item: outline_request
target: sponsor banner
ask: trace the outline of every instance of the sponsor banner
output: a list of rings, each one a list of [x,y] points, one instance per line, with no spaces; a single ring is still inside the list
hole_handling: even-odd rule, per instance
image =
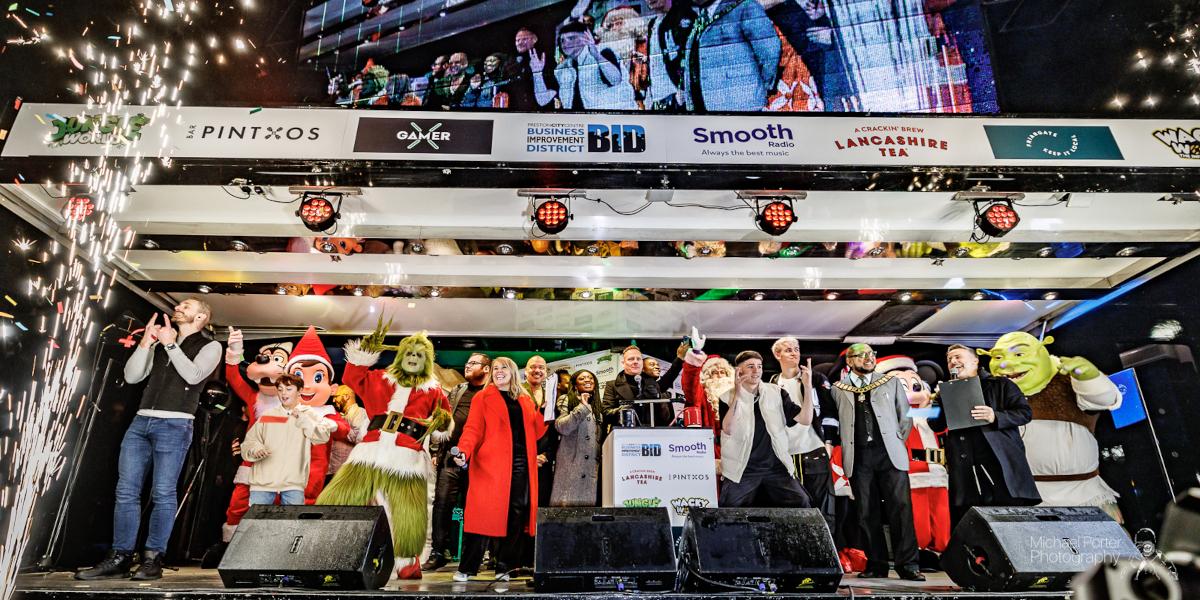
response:
[[[606,489],[606,504],[621,507],[669,507],[673,527],[681,527],[690,508],[696,506],[717,506],[717,486],[715,468],[714,441],[711,429],[615,429],[605,444],[606,477],[610,472],[611,497]]]
[[[5,157],[39,156],[158,155],[180,158],[447,161],[588,164],[697,164],[861,166],[1047,166],[1200,167],[1200,121],[976,118],[972,117],[732,116],[481,113],[446,114],[433,112],[189,107],[166,109],[132,106],[111,117],[78,105],[25,103],[18,115],[3,151]]]
[[[1123,156],[1109,127],[1105,126],[1012,125],[983,125],[994,155],[997,159],[1072,160],[1095,159],[1106,160],[1122,160]]]

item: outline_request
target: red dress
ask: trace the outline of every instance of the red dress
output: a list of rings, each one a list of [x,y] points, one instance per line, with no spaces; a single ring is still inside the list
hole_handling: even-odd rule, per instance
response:
[[[469,485],[464,516],[464,531],[492,537],[504,537],[507,533],[507,521],[513,463],[512,431],[505,401],[497,388],[489,383],[473,397],[468,417],[458,444],[468,462]],[[535,410],[532,400],[524,393],[518,398],[524,420],[525,447],[530,491],[528,534],[535,535],[536,513],[538,494],[537,441],[548,429],[541,413]]]

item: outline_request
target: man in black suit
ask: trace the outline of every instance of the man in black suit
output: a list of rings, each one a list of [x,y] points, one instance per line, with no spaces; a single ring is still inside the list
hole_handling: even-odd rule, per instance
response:
[[[1008,379],[995,377],[980,369],[977,353],[966,346],[956,344],[949,347],[946,358],[952,378],[961,379],[979,376],[986,405],[972,409],[972,416],[988,424],[948,432],[945,438],[947,465],[949,475],[951,524],[952,528],[971,506],[1031,506],[1041,502],[1027,458],[1019,427],[1032,420],[1032,409],[1018,386]],[[929,425],[935,432],[946,429],[945,410],[938,417],[929,419]]]
[[[669,401],[655,404],[634,404],[639,400],[660,400],[660,393],[656,379],[648,375],[643,377],[643,355],[637,346],[628,346],[622,352],[622,371],[616,378],[605,385],[602,397],[601,408],[607,433],[613,426],[618,424],[620,412],[624,409],[634,409],[641,426],[651,426],[651,414],[654,414],[654,424],[660,426],[669,425],[672,415]]]

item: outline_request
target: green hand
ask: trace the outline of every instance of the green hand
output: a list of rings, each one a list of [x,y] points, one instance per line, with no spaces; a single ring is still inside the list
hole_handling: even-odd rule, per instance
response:
[[[1081,381],[1095,379],[1103,374],[1088,360],[1082,357],[1062,357],[1059,372]]]
[[[382,314],[376,328],[372,333],[364,337],[360,345],[363,350],[369,352],[381,352],[384,348],[384,340],[392,324],[391,318],[385,325]]]

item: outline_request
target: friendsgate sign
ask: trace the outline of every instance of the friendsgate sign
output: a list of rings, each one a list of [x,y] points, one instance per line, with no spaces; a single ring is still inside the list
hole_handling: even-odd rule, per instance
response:
[[[211,107],[166,108],[131,105],[112,115],[82,105],[24,103],[3,149],[3,157],[160,156],[178,158],[332,160],[499,163],[808,166],[914,166],[918,167],[989,166],[1133,167],[1200,168],[1200,121],[1154,120],[1009,119],[948,116],[892,117],[787,115],[764,113],[760,116],[621,114],[534,114],[497,111],[467,113],[361,110],[330,108],[294,109]]]

